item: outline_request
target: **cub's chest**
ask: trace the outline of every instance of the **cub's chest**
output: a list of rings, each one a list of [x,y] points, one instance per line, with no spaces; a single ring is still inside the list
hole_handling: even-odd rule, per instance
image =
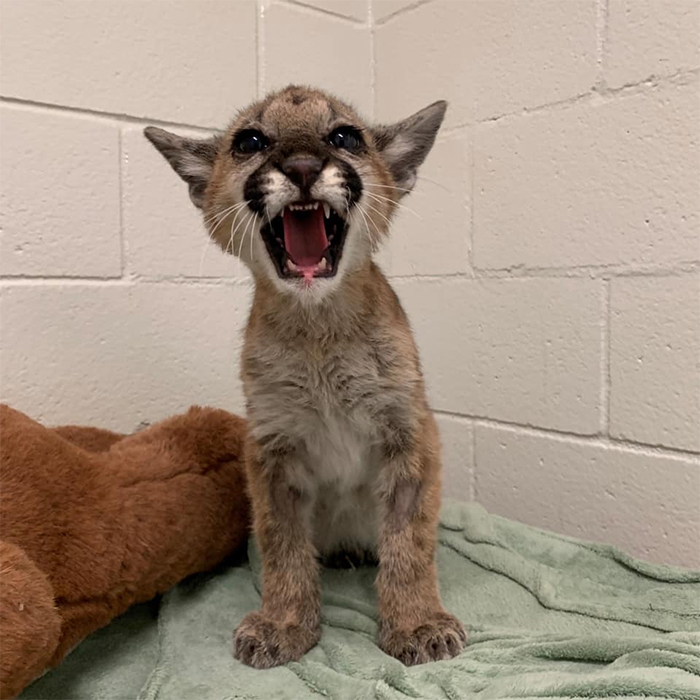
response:
[[[315,357],[287,350],[284,362],[265,362],[267,369],[247,385],[249,415],[255,424],[257,434],[284,433],[302,450],[305,463],[318,483],[336,483],[341,492],[366,483],[366,472],[373,464],[378,432],[377,411],[387,391],[371,353],[350,348],[346,350]]]
[[[271,414],[289,414],[290,421],[313,420],[318,417],[331,421],[335,417],[362,423],[370,418],[387,387],[382,377],[374,354],[370,348],[349,346],[324,352],[310,352],[300,348],[288,347],[268,348],[261,352],[250,362],[245,383],[247,397],[255,420],[263,420]]]

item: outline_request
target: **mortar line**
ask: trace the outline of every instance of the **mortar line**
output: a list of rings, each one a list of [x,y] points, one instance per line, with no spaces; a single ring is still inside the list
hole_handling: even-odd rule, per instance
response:
[[[588,266],[564,268],[516,268],[512,270],[502,269],[486,270],[482,268],[475,268],[472,275],[468,272],[446,273],[435,273],[388,275],[390,280],[394,280],[398,283],[409,281],[420,281],[431,282],[441,280],[489,280],[520,281],[549,279],[594,280],[608,279],[612,277],[630,278],[641,277],[681,277],[687,275],[693,275],[700,271],[700,263],[694,261],[671,267],[660,267],[638,268],[617,266],[613,268]]]
[[[371,110],[371,116],[372,121],[376,120],[377,110],[376,79],[376,44],[375,25],[373,9],[373,0],[367,0],[367,10],[368,14],[367,18],[369,29],[370,53],[370,85],[372,97]]]
[[[490,125],[502,121],[510,119],[516,119],[541,113],[559,109],[565,109],[575,105],[589,101],[595,97],[594,93],[590,91],[586,91],[563,99],[544,103],[532,106],[526,106],[519,109],[479,119],[473,119],[460,122],[451,126],[444,130],[444,135],[450,135],[469,128],[479,126]]]
[[[261,36],[263,30],[262,26],[262,12],[263,12],[260,0],[256,0],[255,7],[255,44],[256,66],[255,80],[256,86],[256,98],[258,101],[261,97],[262,71],[262,54],[263,46]]]
[[[610,307],[611,281],[603,279],[601,293],[601,331],[600,394],[600,435],[609,437],[610,423],[610,358],[611,340],[610,336],[611,330]]]
[[[366,21],[356,19],[356,18],[347,16],[329,9],[305,3],[303,0],[277,0],[280,5],[302,9],[310,14],[324,16],[339,20],[358,26],[366,25]]]
[[[652,74],[647,76],[643,79],[613,87],[606,87],[602,92],[598,93],[602,98],[613,99],[619,95],[623,97],[628,96],[636,95],[644,90],[651,89],[662,89],[673,86],[680,87],[691,85],[700,77],[700,68],[694,68],[690,69],[680,69],[670,74]]]
[[[597,74],[594,89],[602,91],[606,90],[605,75],[605,58],[607,50],[608,15],[609,11],[608,0],[596,0],[596,64]]]
[[[606,90],[600,93],[588,92],[565,100],[552,102],[511,112],[480,120],[463,122],[442,130],[441,134],[446,137],[476,126],[494,123],[504,119],[524,117],[552,109],[567,108],[579,102],[603,98],[609,99],[621,95],[625,96],[635,94],[641,89],[663,87],[676,84],[684,80],[697,79],[700,74],[698,69],[680,71],[674,74],[665,76],[652,76],[642,81]],[[141,126],[152,125],[190,130],[207,135],[221,132],[221,127],[173,121],[145,115],[140,117],[127,114],[89,108],[63,105],[31,99],[8,96],[0,96],[0,104],[5,104],[28,108],[37,108],[79,116],[91,117],[108,122]]]
[[[124,187],[123,183],[124,175],[124,166],[123,161],[124,157],[122,129],[117,129],[118,141],[118,220],[119,234],[120,256],[120,276],[123,280],[126,270],[126,245],[124,233],[124,200],[123,193]]]
[[[505,420],[479,415],[462,413],[440,409],[432,409],[435,414],[461,419],[467,422],[471,421],[476,427],[481,426],[503,429],[510,432],[519,433],[535,437],[541,437],[564,442],[571,442],[581,445],[595,446],[606,449],[623,449],[639,454],[650,456],[661,456],[680,460],[695,459],[700,466],[700,452],[664,445],[656,445],[629,440],[616,439],[591,433],[580,433],[548,427],[543,427],[531,424]]]
[[[585,92],[563,99],[532,106],[526,106],[519,109],[480,119],[462,121],[443,130],[444,135],[452,135],[473,126],[488,126],[503,121],[524,118],[544,113],[565,110],[577,105],[606,102],[633,96],[646,91],[689,85],[696,81],[700,74],[700,69],[683,69],[669,75],[653,75],[636,82],[612,88],[596,89],[595,86]]]
[[[85,276],[79,277],[57,276],[7,276],[0,278],[0,287],[4,289],[25,287],[56,286],[78,286],[82,285],[89,286],[127,286],[132,284],[132,280],[127,277],[112,276],[114,277]]]
[[[470,138],[468,139],[469,157],[468,167],[469,187],[469,232],[467,238],[468,251],[467,252],[467,259],[468,269],[471,276],[475,276],[474,254],[475,236],[475,158],[476,136],[476,128],[470,128]]]
[[[471,434],[471,442],[472,458],[470,468],[471,472],[469,500],[473,502],[478,501],[478,484],[477,477],[478,469],[476,443],[476,427],[472,421],[470,426]]]
[[[508,276],[503,274],[485,274],[480,270],[476,270],[476,276],[472,276],[468,272],[424,274],[389,275],[389,280],[398,284],[413,282],[424,282],[431,283],[446,282],[498,280],[512,282],[522,282],[549,279],[593,280],[606,279],[613,274],[608,270],[602,270],[594,273],[586,269],[571,268],[562,270],[528,271],[533,274],[520,274]],[[59,275],[5,274],[0,277],[0,282],[12,283],[30,280],[38,281],[45,280],[65,280],[88,281],[121,279],[119,276]],[[615,277],[676,277],[696,274],[700,269],[700,264],[693,263],[690,267],[684,268],[653,270],[629,270],[615,273]],[[175,282],[204,280],[225,283],[234,278],[225,276],[198,276],[166,275],[151,277],[125,274],[124,279],[143,279],[150,282]]]
[[[123,277],[91,277],[45,276],[41,277],[23,276],[6,277],[0,278],[0,287],[4,288],[68,286],[87,286],[92,287],[107,286],[116,286],[127,287],[142,284],[157,285],[186,285],[195,286],[252,287],[252,282],[243,278],[214,278],[192,277],[154,278],[136,275],[127,275]]]
[[[159,276],[152,277],[147,275],[132,275],[130,279],[135,283],[154,284],[172,284],[176,285],[183,284],[187,285],[192,284],[199,284],[207,286],[235,286],[252,287],[253,283],[252,279],[248,277],[233,275],[229,277],[205,277],[184,275],[159,277]]]
[[[430,3],[434,0],[417,0],[409,5],[402,7],[377,21],[377,26],[383,25],[397,17],[408,13],[420,7]]]
[[[577,278],[606,279],[613,277],[676,276],[696,273],[700,268],[700,261],[684,261],[665,265],[643,265],[636,267],[634,263],[629,264],[595,265],[576,265],[569,267],[528,267],[516,265],[511,268],[475,268],[475,274],[476,278],[494,279],[564,278]]]
[[[86,108],[63,105],[22,98],[1,96],[0,103],[17,106],[29,109],[36,109],[68,114],[80,117],[93,117],[100,121],[105,121],[112,124],[116,123],[143,126],[152,125],[164,127],[171,127],[200,132],[204,135],[210,135],[221,131],[215,127],[206,127],[183,122],[175,122],[147,116],[137,117],[122,113],[117,113]]]

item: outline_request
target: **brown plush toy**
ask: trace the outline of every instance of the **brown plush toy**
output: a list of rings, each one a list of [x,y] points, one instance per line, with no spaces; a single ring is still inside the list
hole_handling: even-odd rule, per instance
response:
[[[188,575],[212,568],[246,541],[249,527],[249,505],[246,497],[242,453],[245,429],[244,420],[224,411],[197,407],[128,437],[93,428],[68,427],[48,429],[8,406],[0,406],[0,698],[12,698],[45,670],[57,664],[82,638],[110,621],[134,603],[146,601],[167,590]]]

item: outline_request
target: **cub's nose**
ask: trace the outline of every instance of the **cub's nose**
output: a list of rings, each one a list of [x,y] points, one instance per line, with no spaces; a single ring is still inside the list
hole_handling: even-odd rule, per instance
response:
[[[281,169],[286,176],[306,194],[308,194],[310,189],[317,180],[323,168],[323,161],[317,157],[309,156],[294,156],[286,159],[281,165]]]

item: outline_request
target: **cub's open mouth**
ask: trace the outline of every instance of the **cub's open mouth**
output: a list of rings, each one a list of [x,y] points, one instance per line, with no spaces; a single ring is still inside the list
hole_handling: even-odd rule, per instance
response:
[[[315,200],[310,202],[298,202],[290,204],[277,216],[273,220],[262,227],[261,233],[269,254],[274,263],[280,278],[303,278],[307,279],[332,277],[336,274],[342,253],[346,235],[346,221],[326,203]]]

